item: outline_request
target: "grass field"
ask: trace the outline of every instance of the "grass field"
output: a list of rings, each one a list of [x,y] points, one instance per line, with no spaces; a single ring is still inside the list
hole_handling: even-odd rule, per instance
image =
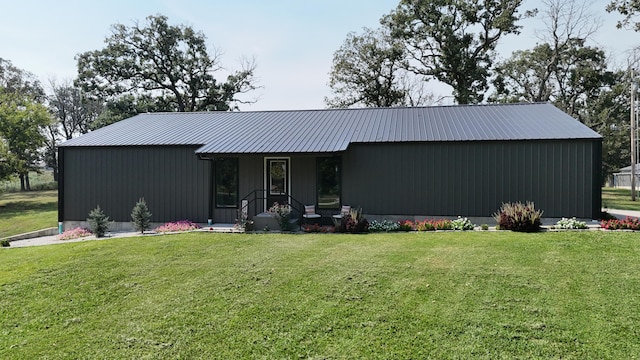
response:
[[[49,190],[47,191],[17,192],[5,193],[0,194],[0,238],[27,232],[53,227],[57,227],[57,190]]]
[[[635,210],[640,211],[640,195],[636,197],[636,202],[631,201],[631,192],[629,189],[607,188],[602,188],[602,200],[603,208],[616,209],[631,210]]]
[[[412,358],[506,358],[628,359],[640,353],[640,242],[636,233],[591,231],[524,234],[505,232],[462,232],[349,235],[255,235],[198,233],[103,240],[41,247],[0,249],[0,358],[104,358],[222,358],[355,358],[405,359]]]

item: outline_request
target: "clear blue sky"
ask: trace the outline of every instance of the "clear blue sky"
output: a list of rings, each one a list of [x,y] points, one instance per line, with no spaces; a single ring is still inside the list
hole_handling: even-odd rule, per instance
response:
[[[75,54],[103,48],[105,37],[111,34],[110,26],[115,23],[131,25],[135,19],[143,22],[145,17],[152,14],[167,15],[171,24],[185,24],[205,33],[210,45],[223,50],[222,65],[230,69],[237,69],[241,56],[256,57],[258,82],[264,87],[253,94],[260,99],[255,105],[242,106],[241,110],[310,109],[324,108],[323,98],[331,93],[327,85],[333,53],[343,42],[348,32],[359,31],[364,27],[377,27],[379,18],[394,9],[399,0],[188,0],[111,0],[107,1],[77,0],[22,0],[18,1],[0,0],[0,57],[10,60],[18,67],[36,74],[45,85],[51,77],[59,81],[76,78]],[[607,14],[604,9],[609,0],[596,0],[592,4],[593,13],[602,17],[603,25],[594,40],[602,46],[621,64],[626,64],[626,50],[640,44],[640,35],[628,30],[615,30],[616,15]],[[530,48],[537,42],[534,30],[543,26],[538,20],[527,20],[522,35],[505,38],[498,49],[506,58],[513,50]],[[447,86],[435,85],[432,91],[441,96],[450,95]],[[523,9],[541,6],[537,0],[526,0]]]

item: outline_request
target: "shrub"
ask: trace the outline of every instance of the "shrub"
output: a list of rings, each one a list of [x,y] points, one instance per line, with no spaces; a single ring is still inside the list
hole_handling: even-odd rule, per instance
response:
[[[134,224],[134,228],[144,234],[144,231],[150,227],[150,220],[152,215],[149,210],[144,199],[145,198],[140,198],[138,202],[135,205],[132,211],[131,216]]]
[[[68,240],[85,237],[93,235],[91,231],[87,229],[79,227],[76,227],[76,228],[64,231],[62,234],[58,235],[58,240]]]
[[[399,227],[398,230],[401,231],[411,231],[415,230],[415,225],[412,221],[408,220],[403,220],[398,223]]]
[[[435,231],[435,228],[431,222],[427,220],[424,220],[424,221],[416,223],[416,230],[421,231]]]
[[[303,231],[309,233],[333,233],[335,230],[333,226],[324,226],[317,224],[305,224],[301,227]]]
[[[520,232],[536,232],[540,230],[541,226],[541,218],[543,211],[539,210],[536,210],[533,202],[528,202],[524,204],[517,202],[515,203],[503,203],[498,213],[494,214],[493,216],[497,223],[500,230],[510,230]]]
[[[454,230],[463,230],[461,231],[469,230],[473,230],[475,226],[468,218],[464,218],[458,217],[458,218],[450,222],[453,229]]]
[[[440,220],[432,220],[432,224],[433,224],[435,230],[452,230],[453,228],[452,221],[447,219],[442,219]]]
[[[277,202],[275,202],[272,207],[268,209],[268,212],[274,215],[280,226],[281,231],[287,231],[291,230],[292,225],[290,221],[291,217],[291,209],[290,205],[286,204],[280,204]]]
[[[614,220],[603,220],[600,225],[603,229],[610,230],[640,230],[640,221],[636,218],[631,217],[627,217],[623,220],[616,219]]]
[[[373,220],[369,225],[369,231],[372,232],[386,232],[399,231],[400,226],[398,222],[393,222],[388,220],[376,221],[378,220]]]
[[[564,217],[556,223],[556,227],[560,229],[586,229],[588,228],[586,222],[580,221],[578,220],[574,217],[570,219],[564,218]]]
[[[3,247],[10,247],[10,243],[9,240],[4,239],[0,241],[0,246]]]
[[[200,228],[197,224],[188,220],[183,220],[175,222],[169,222],[162,225],[153,230],[158,233],[175,232],[186,231],[196,230]]]
[[[105,215],[99,205],[90,212],[87,219],[91,232],[97,237],[103,237],[107,231],[110,224],[111,223],[109,217]]]
[[[339,224],[336,228],[336,232],[349,233],[363,233],[368,231],[369,227],[369,222],[364,217],[360,208],[356,209],[352,208],[349,213],[343,217]]]
[[[483,224],[482,223],[481,228],[483,231],[487,231],[489,228],[488,224]]]

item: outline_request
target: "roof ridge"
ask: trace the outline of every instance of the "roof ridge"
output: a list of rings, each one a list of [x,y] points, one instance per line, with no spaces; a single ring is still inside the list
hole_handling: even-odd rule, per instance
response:
[[[405,106],[383,107],[340,108],[310,109],[287,109],[275,110],[277,109],[265,110],[229,111],[204,111],[182,112],[173,111],[157,112],[150,112],[140,113],[136,115],[156,115],[179,114],[192,114],[231,113],[241,113],[245,114],[250,113],[281,113],[320,112],[343,111],[361,111],[390,110],[421,109],[446,108],[465,107],[497,107],[508,106],[529,105],[550,104],[550,102],[518,102],[514,103],[491,103],[469,104],[455,104],[439,105],[417,106]]]

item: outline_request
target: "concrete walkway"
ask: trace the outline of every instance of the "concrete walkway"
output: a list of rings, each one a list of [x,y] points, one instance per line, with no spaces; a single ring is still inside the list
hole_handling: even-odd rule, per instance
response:
[[[156,233],[152,231],[148,231],[143,235],[138,232],[129,231],[131,232],[109,232],[106,237],[98,238],[93,236],[68,240],[58,240],[57,235],[37,236],[26,239],[15,240],[10,242],[10,247],[19,247],[36,246],[62,244],[67,243],[94,240],[104,240],[114,238],[140,236],[159,236],[168,234],[170,233]],[[239,232],[235,229],[233,224],[215,224],[213,225],[203,225],[200,229],[194,231],[209,232],[223,232],[227,233],[234,232]]]
[[[640,211],[627,210],[609,209],[603,209],[603,210],[616,217],[619,219],[624,219],[628,216],[631,217],[640,218]]]

